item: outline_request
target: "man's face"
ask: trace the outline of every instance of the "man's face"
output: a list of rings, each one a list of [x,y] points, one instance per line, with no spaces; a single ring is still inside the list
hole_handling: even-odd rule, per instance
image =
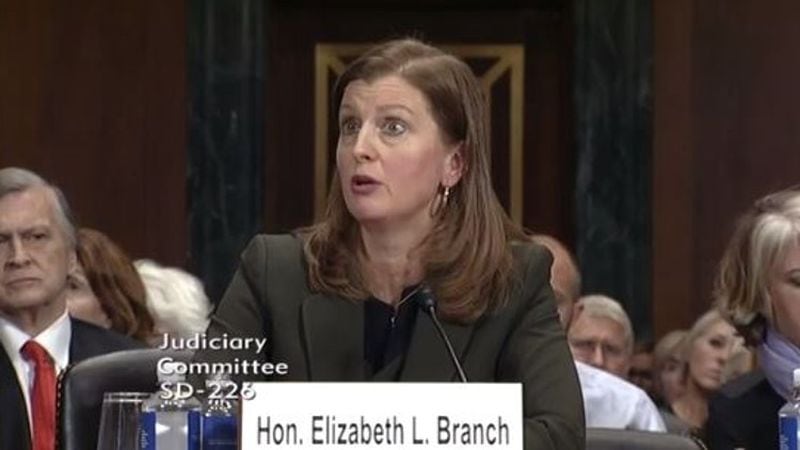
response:
[[[75,264],[76,259],[75,254],[57,220],[52,191],[45,187],[33,187],[23,191],[11,193],[0,198],[0,311],[11,317],[27,311],[49,310],[53,314],[60,314],[64,309],[68,274]]]
[[[629,373],[629,381],[643,389],[643,390],[652,396],[654,391],[653,368],[653,357],[652,353],[642,351],[633,355],[631,359],[631,363]]]
[[[630,365],[630,351],[626,343],[625,335],[623,327],[615,321],[605,317],[599,317],[584,313],[579,313],[575,317],[568,331],[568,341],[574,357],[580,361],[614,374],[622,378],[626,378]]]

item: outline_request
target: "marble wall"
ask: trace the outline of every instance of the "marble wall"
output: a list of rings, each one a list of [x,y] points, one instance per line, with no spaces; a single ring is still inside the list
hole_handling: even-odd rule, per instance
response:
[[[652,94],[652,6],[650,1],[608,0],[574,0],[575,44],[573,85],[575,116],[574,130],[577,147],[577,170],[575,196],[576,210],[576,251],[583,276],[583,293],[603,293],[620,301],[631,316],[638,337],[646,338],[652,335],[651,300],[651,188]]]
[[[238,260],[238,256],[250,238],[262,229],[263,154],[264,66],[264,2],[260,0],[244,0],[233,2],[218,2],[211,0],[190,0],[188,4],[188,35],[189,121],[187,185],[190,237],[190,261],[192,271],[203,279],[210,298],[216,303],[229,282]]]

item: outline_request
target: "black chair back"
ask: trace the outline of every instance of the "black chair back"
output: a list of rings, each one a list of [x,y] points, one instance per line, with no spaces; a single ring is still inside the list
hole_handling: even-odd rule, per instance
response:
[[[596,428],[588,428],[586,450],[701,450],[705,448],[702,444],[690,437],[681,435],[631,430]]]
[[[59,384],[57,446],[61,450],[94,450],[97,445],[98,432],[104,392],[155,392],[158,388],[156,369],[158,361],[165,357],[170,357],[178,361],[189,362],[192,356],[192,352],[178,352],[155,349],[142,349],[111,353],[84,360],[67,368],[61,376]]]

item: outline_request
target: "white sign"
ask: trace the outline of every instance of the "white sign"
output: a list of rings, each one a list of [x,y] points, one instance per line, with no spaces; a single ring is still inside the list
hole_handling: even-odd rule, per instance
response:
[[[523,449],[522,404],[522,385],[517,383],[253,383],[250,400],[242,400],[241,433],[241,450],[271,449],[316,450],[343,448],[352,449],[405,449],[409,450],[442,449],[510,449],[519,450]]]

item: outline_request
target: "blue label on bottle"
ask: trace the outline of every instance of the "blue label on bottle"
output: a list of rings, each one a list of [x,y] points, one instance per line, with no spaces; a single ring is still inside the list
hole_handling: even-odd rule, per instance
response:
[[[202,450],[237,450],[238,446],[238,426],[236,416],[203,416],[202,443]]]
[[[145,412],[140,414],[140,448],[142,450],[156,450],[155,443],[155,432],[156,416],[154,412]]]
[[[780,450],[798,450],[798,421],[796,417],[789,416],[785,416],[779,418],[779,434]]]
[[[200,442],[201,414],[199,410],[198,410],[188,412],[187,422],[188,421],[187,449],[192,450],[201,450]]]

